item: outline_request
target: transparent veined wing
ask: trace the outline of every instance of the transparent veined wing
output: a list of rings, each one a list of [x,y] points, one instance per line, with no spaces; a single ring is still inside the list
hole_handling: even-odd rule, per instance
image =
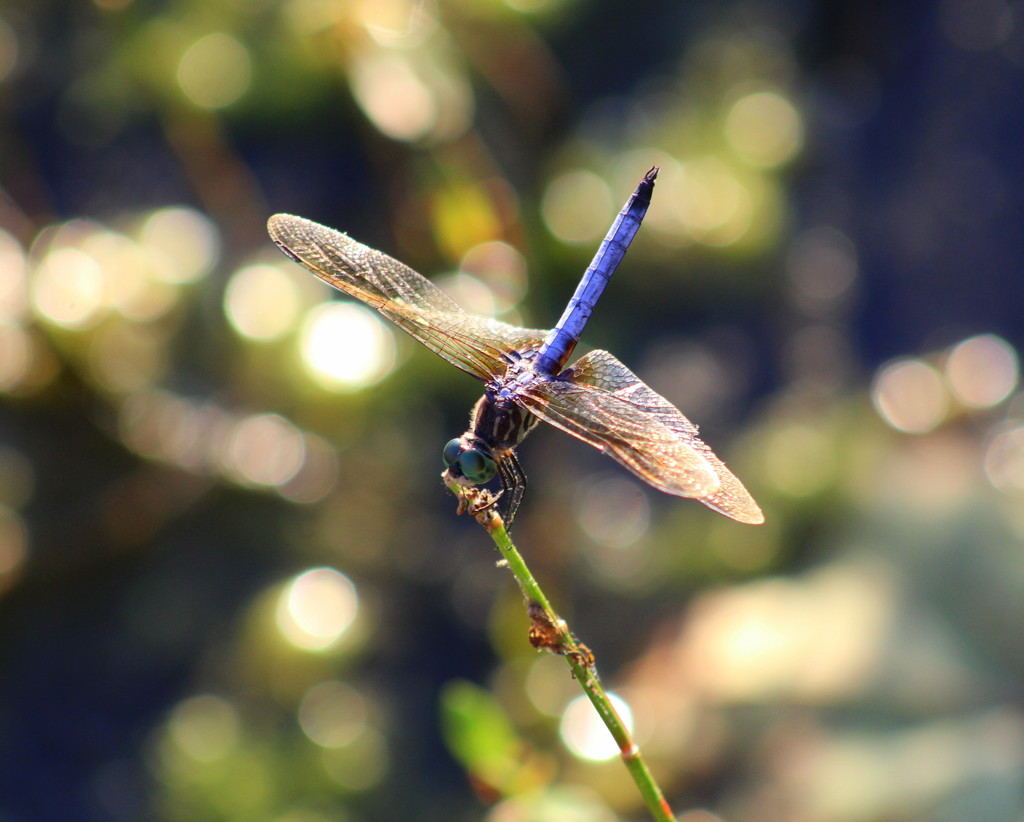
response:
[[[764,520],[761,510],[744,486],[698,436],[697,428],[676,408],[644,383],[614,356],[605,351],[595,350],[584,356],[554,379],[534,383],[518,397],[523,405],[543,420],[605,452],[653,487],[671,494],[695,499],[729,517],[745,523],[758,524]]]
[[[360,243],[343,233],[298,216],[277,213],[268,220],[268,232],[275,243],[291,258],[332,286],[367,304],[448,362],[484,381],[503,376],[506,368],[506,354],[513,350],[525,351],[539,347],[547,332],[520,328],[495,320],[466,313],[449,295],[412,269],[384,253]]]

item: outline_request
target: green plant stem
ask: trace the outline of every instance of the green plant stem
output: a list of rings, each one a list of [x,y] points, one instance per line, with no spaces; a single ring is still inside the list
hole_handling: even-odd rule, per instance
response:
[[[557,636],[556,640],[544,643],[544,647],[564,656],[569,667],[618,745],[621,757],[636,784],[653,819],[657,822],[675,822],[675,818],[630,732],[615,709],[601,683],[589,649],[579,643],[564,620],[559,617],[513,543],[501,518],[491,506],[479,511],[469,510],[488,532],[516,580],[528,603],[536,603],[543,611],[548,625]],[[446,480],[446,484],[463,505],[475,498],[465,488]]]

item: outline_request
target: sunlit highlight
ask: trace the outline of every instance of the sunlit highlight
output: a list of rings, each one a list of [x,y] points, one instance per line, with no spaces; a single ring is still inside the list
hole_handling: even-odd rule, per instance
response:
[[[208,763],[223,759],[237,745],[240,734],[240,722],[237,711],[232,704],[220,697],[207,694],[189,698],[175,707],[168,721],[169,736],[179,749],[196,761]]]
[[[306,504],[314,503],[324,498],[334,487],[338,478],[339,469],[337,457],[333,448],[319,436],[307,432],[303,434],[305,457],[302,465],[293,477],[274,488],[281,496],[295,503]]]
[[[143,224],[139,233],[139,242],[162,252],[171,263],[168,267],[155,267],[153,273],[167,281],[178,284],[196,281],[211,270],[219,255],[219,240],[216,230],[208,218],[194,209],[183,207],[168,207],[154,212]]]
[[[949,408],[949,395],[944,380],[935,368],[921,360],[905,359],[891,363],[882,368],[876,377],[872,389],[872,400],[877,410],[884,420],[895,429],[910,433],[925,433],[932,430],[944,420]]]
[[[211,402],[197,402],[163,390],[144,388],[127,396],[121,405],[118,418],[119,432],[123,443],[135,453],[168,462],[193,473],[218,475],[239,485],[271,490],[296,503],[311,503],[323,498],[335,485],[338,473],[337,458],[333,448],[320,437],[303,431],[278,414],[264,413],[240,418]],[[145,359],[139,364],[126,364],[124,373],[105,374],[119,388],[118,380],[145,379]]]
[[[440,104],[433,92],[414,67],[408,54],[386,51],[376,51],[360,55],[351,68],[350,79],[354,96],[369,120],[385,135],[395,140],[414,141],[425,138],[437,128],[441,117]]]
[[[967,339],[955,346],[949,355],[945,365],[946,376],[953,394],[960,403],[971,408],[987,408],[997,405],[1008,397],[1017,386],[1019,375],[1019,365],[1017,353],[1009,343],[996,335],[986,334]]]
[[[753,215],[753,204],[749,192],[727,165],[714,157],[704,157],[685,163],[681,170],[681,183],[674,189],[675,197],[671,204],[695,241],[712,246],[726,246],[740,239],[750,227]]]
[[[559,727],[560,735],[567,748],[579,758],[597,761],[611,759],[619,753],[619,748],[611,734],[587,697],[581,696],[570,702],[563,712]],[[628,730],[633,731],[633,715],[628,705],[614,693],[608,692],[609,699]]]
[[[592,172],[584,170],[577,170],[561,174],[546,187],[541,204],[541,213],[546,226],[552,234],[567,243],[586,243],[603,236],[615,211],[611,191],[606,181]]]
[[[782,695],[807,700],[831,702],[844,695],[858,693],[874,672],[885,639],[897,595],[883,567],[866,562],[824,567],[799,579],[768,579],[702,595],[687,616],[684,659],[692,685],[710,701],[777,701]]]
[[[298,715],[300,726],[310,740],[321,747],[338,748],[351,744],[367,727],[367,702],[360,693],[350,686],[340,681],[327,681],[314,686],[307,691],[300,704]]]
[[[302,361],[309,375],[325,390],[336,392],[352,392],[378,382],[390,373],[395,361],[395,349],[393,335],[374,312],[352,303],[328,302],[316,307],[308,314],[301,331],[300,348]]]
[[[435,17],[431,14],[432,6],[419,0],[356,0],[352,9],[353,15],[365,28],[368,34],[378,43],[383,46],[410,49],[422,45],[427,38],[437,30],[438,23]]]
[[[212,407],[203,408],[183,398],[162,390],[150,389],[136,392],[127,397],[121,406],[118,419],[121,440],[134,452],[144,456],[165,460],[191,471],[201,471],[208,468],[210,441],[219,442],[220,437],[211,435],[211,429],[219,430],[223,414]]]
[[[502,231],[501,219],[496,210],[496,204],[491,194],[482,185],[466,182],[456,182],[439,188],[431,197],[430,210],[434,234],[439,247],[451,257],[463,256],[469,248],[500,235]]]
[[[493,316],[496,312],[497,307],[494,295],[486,285],[475,277],[465,273],[457,273],[436,278],[435,283],[448,294],[464,309],[470,313],[485,316]]]
[[[305,457],[304,440],[302,434],[291,422],[276,414],[267,413],[250,416],[237,422],[227,435],[222,454],[222,459],[227,470],[238,477],[243,482],[266,486],[279,486],[293,478],[302,466]]]
[[[92,327],[100,321],[105,313],[105,284],[102,270],[94,258],[76,248],[62,247],[49,252],[37,268],[32,286],[32,302],[37,315],[56,325],[69,329],[80,330]]]
[[[984,450],[984,469],[989,482],[998,490],[1009,493],[1024,493],[1024,426],[1018,425],[996,435]]]
[[[79,240],[78,248],[97,261],[104,274],[105,286],[105,302],[126,318],[139,321],[151,321],[163,315],[177,302],[178,290],[170,284],[174,278],[174,264],[171,258],[158,247],[141,244],[124,235],[106,230],[97,230]]]
[[[211,465],[211,456],[223,442],[230,428],[230,418],[220,409],[211,404],[193,401],[187,398],[164,392],[153,391],[149,394],[157,400],[154,405],[156,427],[154,431],[158,456],[169,461],[190,472],[201,473],[208,471]]]
[[[224,311],[232,327],[242,336],[254,340],[267,341],[279,338],[294,327],[301,307],[299,291],[294,279],[276,266],[262,264],[245,267],[234,273],[228,283],[224,297]]]
[[[249,87],[251,76],[251,59],[245,46],[234,37],[224,33],[212,33],[201,38],[191,45],[183,55],[178,65],[177,80],[184,95],[196,106],[207,109],[218,109],[228,106],[240,98]]]
[[[762,91],[749,94],[738,99],[730,109],[725,122],[725,136],[737,153],[750,164],[766,168],[777,166],[789,160],[800,150],[803,140],[803,130],[800,116],[792,104],[776,92]]]
[[[285,589],[278,600],[277,617],[277,626],[284,638],[297,648],[310,651],[321,651],[332,647],[350,627],[357,614],[358,599],[355,587],[348,577],[331,568],[317,568],[299,575]]]
[[[514,308],[525,296],[527,288],[527,267],[525,257],[516,249],[507,243],[500,241],[491,241],[478,244],[467,251],[461,261],[460,270],[472,276],[486,285],[494,305],[494,313],[501,314]]]

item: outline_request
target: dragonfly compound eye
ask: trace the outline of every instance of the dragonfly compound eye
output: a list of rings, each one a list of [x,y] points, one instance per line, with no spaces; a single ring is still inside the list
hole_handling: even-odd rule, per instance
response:
[[[493,478],[496,472],[495,462],[477,449],[471,449],[464,452],[460,458],[460,465],[463,475],[473,483],[484,483]]]
[[[460,440],[456,438],[449,441],[445,446],[442,453],[442,456],[445,466],[450,467],[457,462],[462,451],[462,446]]]

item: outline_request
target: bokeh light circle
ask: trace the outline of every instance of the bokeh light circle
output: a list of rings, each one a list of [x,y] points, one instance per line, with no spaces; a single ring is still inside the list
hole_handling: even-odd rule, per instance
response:
[[[196,106],[207,109],[223,108],[237,101],[248,89],[251,77],[251,60],[248,49],[232,35],[218,32],[209,34],[195,41],[182,56],[177,69],[177,80],[182,92]]]
[[[602,236],[606,232],[610,218],[614,213],[614,206],[610,189],[606,181],[592,172],[585,170],[575,170],[560,175],[549,184],[543,196],[541,210],[544,221],[551,233],[566,243],[586,243]]]
[[[302,699],[298,714],[299,723],[307,737],[316,744],[325,748],[339,748],[350,744],[367,728],[367,704],[362,694],[344,682],[333,680],[317,684],[308,690]]]
[[[298,575],[285,588],[278,599],[277,626],[284,638],[297,648],[312,651],[323,651],[335,645],[355,620],[358,608],[358,596],[355,586],[347,576],[331,568],[316,568]]]
[[[591,760],[604,760],[614,758],[619,752],[618,746],[587,696],[580,696],[571,701],[563,712],[559,727],[561,738],[568,749],[579,758]],[[608,697],[628,730],[633,731],[633,715],[628,705],[618,696],[609,692]]]
[[[293,278],[276,266],[262,264],[244,267],[231,276],[224,294],[224,311],[230,323],[238,334],[251,340],[268,341],[277,339],[294,327],[300,310],[300,299],[299,290]]]
[[[391,371],[395,361],[395,348],[392,333],[375,313],[359,305],[340,302],[327,302],[310,311],[302,327],[300,338],[301,357],[307,372],[321,388],[339,393],[356,391],[381,380]]]
[[[984,334],[964,340],[953,348],[948,357],[945,368],[946,375],[953,394],[963,405],[974,408],[989,408],[1005,400],[1016,387],[1019,377],[1019,365],[1017,353],[1009,343],[994,334]]]
[[[800,150],[803,140],[803,128],[800,116],[794,106],[784,96],[772,91],[759,91],[742,96],[731,106],[725,122],[725,134],[728,141],[742,158],[752,165],[768,168],[779,165],[790,159]]]
[[[302,467],[305,456],[304,440],[302,434],[294,424],[277,414],[265,413],[250,416],[238,421],[227,434],[223,447],[222,459],[228,472],[245,482],[265,486],[280,486],[292,479]]]
[[[878,412],[887,423],[898,430],[910,433],[925,433],[932,430],[945,419],[949,406],[949,393],[941,374],[930,364],[914,359],[902,359],[884,366],[877,375],[872,388],[872,399]]]
[[[169,736],[179,749],[196,761],[208,763],[223,759],[235,746],[240,736],[240,719],[234,706],[223,698],[209,694],[201,694],[187,699],[176,706],[171,715],[168,724]]]
[[[104,272],[93,257],[76,248],[65,247],[52,250],[42,260],[35,273],[32,290],[33,305],[37,315],[56,325],[69,329],[82,330],[92,327],[98,323],[104,314],[106,293]]]

